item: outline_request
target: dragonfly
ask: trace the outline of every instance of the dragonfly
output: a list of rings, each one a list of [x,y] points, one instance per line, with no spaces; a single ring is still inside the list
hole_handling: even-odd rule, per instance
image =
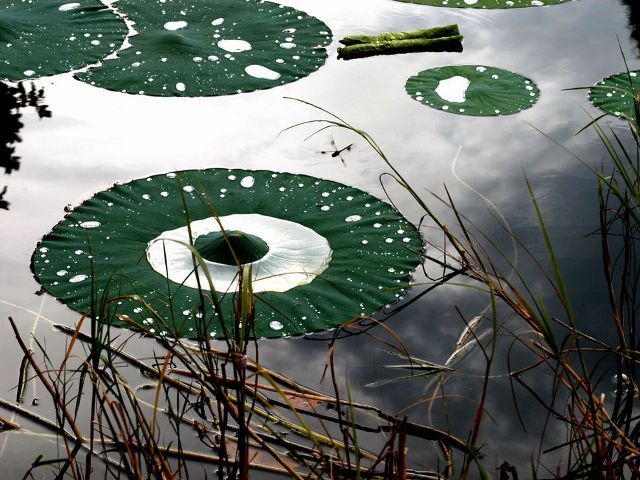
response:
[[[331,139],[331,145],[334,150],[324,150],[319,152],[322,154],[329,154],[333,158],[339,158],[346,167],[346,163],[341,154],[346,151],[351,151],[354,145],[353,143],[346,146],[342,148],[338,148],[334,139]]]

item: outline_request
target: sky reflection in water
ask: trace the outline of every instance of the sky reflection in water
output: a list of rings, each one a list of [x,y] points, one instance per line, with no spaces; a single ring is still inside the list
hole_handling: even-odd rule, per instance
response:
[[[37,81],[45,90],[54,118],[40,124],[34,111],[24,111],[23,141],[15,151],[22,159],[20,174],[2,179],[11,194],[11,210],[0,212],[0,230],[6,247],[0,252],[0,317],[11,315],[29,332],[34,316],[6,303],[16,304],[62,323],[72,323],[78,316],[52,299],[32,295],[38,288],[27,266],[36,241],[62,218],[64,205],[77,203],[120,179],[125,180],[176,169],[215,167],[269,169],[313,175],[353,185],[379,196],[385,195],[377,179],[386,166],[367,149],[363,141],[339,131],[332,132],[337,145],[355,144],[344,156],[346,165],[317,152],[330,149],[331,136],[321,134],[305,142],[306,131],[279,132],[294,123],[321,117],[321,113],[282,97],[298,97],[332,111],[374,136],[397,167],[428,199],[430,190],[442,195],[445,183],[460,209],[489,235],[501,238],[501,245],[508,253],[512,245],[489,208],[454,176],[450,165],[461,147],[455,173],[494,203],[535,255],[545,256],[523,176],[531,182],[558,252],[580,319],[588,330],[596,329],[604,314],[600,267],[589,263],[599,256],[598,238],[586,236],[597,226],[595,180],[585,167],[530,126],[539,128],[596,166],[605,155],[591,131],[574,136],[596,111],[588,103],[585,91],[561,91],[569,87],[586,86],[624,69],[615,34],[618,34],[631,68],[638,68],[637,47],[630,38],[628,11],[637,18],[632,0],[582,0],[547,8],[484,11],[435,8],[383,0],[306,2],[290,0],[285,3],[318,17],[334,29],[334,41],[350,33],[379,33],[458,23],[465,38],[464,53],[413,54],[337,62],[333,42],[326,67],[298,82],[269,90],[225,97],[186,99],[132,96],[93,88],[63,75]],[[477,118],[452,115],[422,106],[404,92],[405,79],[424,69],[455,63],[492,65],[528,76],[540,87],[541,96],[534,108],[503,118]],[[461,287],[442,286],[388,322],[415,356],[438,362],[446,360],[463,324],[454,306],[469,320],[485,308],[487,297]],[[514,413],[508,382],[496,378],[487,406],[491,417],[482,433],[486,440],[487,467],[507,460],[525,470],[537,442],[536,430],[542,413],[520,389],[518,397],[529,432],[524,434]],[[397,362],[372,340],[362,337],[340,342],[338,372],[348,374],[352,395],[362,402],[374,402],[394,412],[423,396],[424,381],[416,380],[377,389],[364,388],[365,383],[397,373],[379,366]],[[261,342],[260,361],[313,387],[320,380],[327,343],[297,339]],[[454,432],[464,436],[474,409],[463,397],[477,395],[478,379],[461,375],[448,382],[446,393],[461,395],[448,403],[449,419],[443,418],[440,402],[429,412],[424,406],[411,411],[415,419],[442,427],[448,419]],[[19,354],[5,322],[1,322],[0,348],[9,359],[2,372],[4,395],[10,399]],[[414,203],[391,187],[396,203],[407,217],[417,222],[420,212]],[[462,372],[481,375],[484,364],[478,351],[459,366]],[[39,331],[52,344],[60,339],[43,322]],[[535,267],[521,255],[521,269],[536,276]],[[451,223],[451,216],[434,200],[433,207]],[[496,366],[496,373],[507,372],[504,360]],[[623,123],[611,119],[614,128],[623,128]],[[514,321],[509,325],[519,331],[524,327]],[[153,347],[139,345],[140,352]]]

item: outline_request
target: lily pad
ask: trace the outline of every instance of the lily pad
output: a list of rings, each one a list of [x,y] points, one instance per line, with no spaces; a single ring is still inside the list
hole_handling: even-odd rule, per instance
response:
[[[15,81],[27,78],[33,78],[67,72],[94,63],[120,47],[128,31],[124,22],[116,15],[98,0],[79,0],[75,1],[63,0],[11,0],[0,5],[0,79]]]
[[[38,244],[31,263],[35,276],[47,291],[80,313],[90,308],[92,288],[100,295],[122,298],[116,306],[122,320],[113,324],[126,327],[132,322],[151,333],[195,338],[203,329],[212,337],[223,337],[225,329],[213,308],[200,312],[199,282],[205,295],[211,293],[202,267],[196,276],[191,251],[185,244],[190,242],[187,224],[191,230],[193,246],[203,257],[221,301],[226,331],[232,331],[238,285],[236,260],[229,254],[227,242],[220,242],[220,228],[210,209],[213,204],[240,262],[252,266],[256,313],[255,330],[256,337],[278,337],[331,329],[359,315],[369,315],[400,298],[409,284],[411,273],[421,263],[422,240],[417,230],[390,205],[354,187],[308,176],[260,171],[208,169],[158,175],[117,185],[92,197],[68,215]],[[159,321],[143,304],[125,295],[139,295],[165,322]]]
[[[589,98],[594,105],[599,108],[616,116],[625,118],[631,120],[637,120],[636,109],[636,103],[640,90],[640,71],[632,71],[613,75],[600,81],[589,90]]]
[[[415,100],[431,107],[452,113],[479,116],[493,116],[514,114],[530,107],[536,102],[539,96],[539,89],[530,79],[518,74],[494,67],[477,65],[460,65],[439,67],[423,71],[406,81],[406,91]]]
[[[327,56],[325,47],[331,42],[331,30],[321,21],[295,9],[274,3],[250,0],[119,0],[117,9],[134,22],[137,35],[130,37],[131,47],[117,53],[117,58],[106,60],[103,65],[76,76],[81,80],[102,88],[136,94],[168,96],[205,96],[224,95],[269,88],[294,81],[310,74],[324,64]]]
[[[440,7],[465,8],[492,9],[502,9],[519,8],[547,6],[567,3],[573,0],[396,0],[407,3],[414,3]]]

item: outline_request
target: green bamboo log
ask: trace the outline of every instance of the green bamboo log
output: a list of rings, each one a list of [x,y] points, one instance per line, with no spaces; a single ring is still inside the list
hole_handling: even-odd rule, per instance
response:
[[[429,39],[427,38],[421,38],[389,41],[374,43],[365,43],[349,45],[338,49],[338,57],[346,60],[367,57],[377,55],[386,55],[402,53],[421,52],[429,51],[432,52],[440,52],[444,51],[453,52],[461,52],[463,35],[456,35],[447,37]]]
[[[424,38],[430,39],[456,36],[460,35],[459,29],[457,24],[442,26],[432,28],[401,32],[388,32],[377,35],[349,35],[340,40],[343,45],[347,46],[359,44],[368,44],[373,43],[388,42],[396,40],[402,40]]]

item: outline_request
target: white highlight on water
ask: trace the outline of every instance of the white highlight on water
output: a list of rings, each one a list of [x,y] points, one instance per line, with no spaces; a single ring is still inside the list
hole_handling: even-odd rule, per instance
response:
[[[463,103],[466,99],[465,94],[471,82],[467,78],[460,76],[455,76],[447,79],[441,80],[435,90],[436,94],[446,101],[456,103]]]
[[[167,30],[173,31],[178,30],[184,28],[188,25],[188,22],[184,21],[169,21],[171,22],[166,22],[163,27]]]
[[[217,44],[218,47],[228,52],[235,53],[251,50],[252,46],[249,42],[242,40],[220,40]]]
[[[79,3],[77,3],[73,2],[75,3],[70,3],[64,4],[58,7],[58,10],[61,11],[68,11],[73,10],[81,6],[81,4]]]
[[[257,65],[250,65],[245,68],[245,72],[249,75],[256,78],[263,79],[272,80],[276,80],[281,77],[280,73],[274,71],[270,69],[263,66]]]
[[[79,226],[86,229],[95,228],[99,227],[101,224],[100,222],[96,221],[86,221],[80,223]]]
[[[240,183],[242,187],[248,188],[252,187],[255,183],[255,181],[254,177],[250,176],[246,176],[241,179]]]
[[[295,287],[311,283],[315,277],[327,269],[332,255],[332,251],[327,240],[312,229],[290,221],[258,214],[234,214],[218,218],[226,230],[238,230],[258,237],[268,244],[269,250],[265,256],[252,263],[253,281],[252,286],[254,292],[270,291],[283,292]],[[186,226],[164,232],[149,242],[147,249],[147,259],[155,271],[175,282],[193,288],[198,288],[198,280],[194,271],[192,251],[184,245],[189,243],[189,233]],[[238,268],[234,265],[227,265],[204,260],[204,266],[199,266],[197,274],[202,288],[208,290],[209,284],[202,269],[206,267],[216,290],[222,292],[238,290]],[[216,218],[211,217],[191,222],[190,226],[194,241],[200,236],[221,230]]]

